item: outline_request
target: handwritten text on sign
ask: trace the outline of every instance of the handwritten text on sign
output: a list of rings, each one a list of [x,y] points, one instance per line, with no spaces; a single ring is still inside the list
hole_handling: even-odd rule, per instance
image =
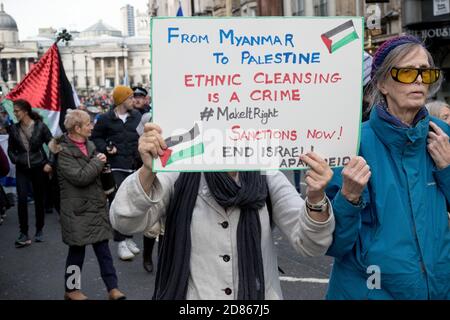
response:
[[[154,166],[157,171],[201,171],[291,169],[305,168],[299,156],[312,150],[326,159],[331,166],[342,166],[356,153],[358,144],[361,103],[362,63],[362,20],[358,18],[249,18],[243,19],[157,18],[152,20],[152,93],[155,122],[161,126],[168,148],[163,156],[155,161]]]

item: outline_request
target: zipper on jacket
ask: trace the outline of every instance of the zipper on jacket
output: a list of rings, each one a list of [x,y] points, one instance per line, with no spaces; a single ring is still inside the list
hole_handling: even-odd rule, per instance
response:
[[[29,149],[27,152],[28,167],[30,169],[31,169],[30,158],[29,153]]]
[[[420,244],[417,233],[416,224],[414,213],[414,209],[412,204],[412,200],[409,183],[408,176],[408,175],[404,167],[403,161],[405,150],[403,150],[402,155],[402,169],[405,175],[407,184],[408,184],[408,200],[411,212],[411,216],[412,228],[413,235],[418,251],[419,255],[419,259],[420,269],[425,279],[426,288],[427,292],[427,296],[428,300],[430,298],[429,285],[429,280],[428,275],[424,261],[424,256]]]

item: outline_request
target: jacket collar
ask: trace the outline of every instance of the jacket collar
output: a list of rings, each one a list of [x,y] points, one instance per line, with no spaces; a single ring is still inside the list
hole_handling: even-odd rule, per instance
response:
[[[73,155],[73,156],[77,158],[81,158],[86,157],[77,146],[74,143],[67,135],[64,135],[64,141],[67,145],[67,147]],[[87,157],[90,158],[94,155],[95,151],[96,150],[94,145],[88,140],[86,142],[86,146],[88,151],[88,155]]]
[[[394,125],[395,126],[405,128],[410,128],[411,126],[408,125],[404,123],[399,119],[393,115],[388,111],[386,106],[382,105],[377,105],[379,106],[376,106],[379,117]],[[428,115],[428,110],[424,107],[422,107],[416,115],[414,119],[413,120],[412,127],[414,127],[417,123]]]
[[[145,105],[144,108],[140,109],[134,109],[137,111],[142,115],[151,111],[151,107],[149,105]]]
[[[429,116],[427,112],[422,110],[419,112],[415,119],[416,123],[411,128],[403,124],[399,124],[400,120],[390,114],[380,106],[375,106],[372,110],[370,116],[370,125],[380,140],[389,148],[393,148],[401,150],[412,144],[417,146],[425,144],[429,129]]]
[[[116,113],[114,108],[113,108],[106,113],[109,118],[115,120],[120,120]],[[136,113],[140,113],[139,112],[135,110],[132,110],[128,111],[128,116],[127,120],[128,122],[128,118],[130,119],[134,119],[132,118],[136,117]]]
[[[218,204],[208,187],[204,174],[202,174],[201,177],[198,194],[205,202],[217,212],[224,218],[227,218],[227,214],[224,208]]]

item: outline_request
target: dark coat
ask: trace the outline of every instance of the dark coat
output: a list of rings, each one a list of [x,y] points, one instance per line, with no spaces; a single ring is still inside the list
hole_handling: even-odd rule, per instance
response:
[[[27,151],[20,136],[20,123],[17,123],[11,126],[9,130],[8,149],[8,155],[12,163],[15,164],[18,169],[32,168],[36,168],[47,164],[51,164],[49,159],[43,148],[43,144],[47,144],[52,140],[52,135],[48,127],[41,121],[35,121],[33,132],[30,141],[30,150]]]
[[[67,136],[63,136],[59,143],[53,140],[51,146],[52,152],[57,153],[57,159],[56,164],[59,183],[60,187],[61,205],[61,216],[60,220],[62,229],[62,237],[65,244],[72,245],[81,246],[94,243],[112,238],[112,228],[109,221],[107,206],[107,200],[102,187],[100,176],[104,166],[104,163],[97,159],[95,146],[91,141],[87,141],[88,156],[85,156],[80,150]]]
[[[136,129],[140,122],[141,114],[137,111],[133,110],[129,112],[129,116],[124,124],[120,118],[118,118],[113,110],[111,110],[100,116],[94,127],[91,138],[99,152],[105,153],[112,168],[131,169],[133,170],[138,169],[139,160],[138,143],[139,136]],[[117,150],[117,153],[113,155],[108,154],[106,148],[110,140]]]
[[[142,115],[144,115],[146,113],[151,112],[151,107],[150,105],[146,105],[141,109],[137,109],[136,107],[135,111],[136,110]]]
[[[4,177],[7,176],[10,170],[9,162],[7,157],[3,149],[3,148],[0,147],[0,177]]]

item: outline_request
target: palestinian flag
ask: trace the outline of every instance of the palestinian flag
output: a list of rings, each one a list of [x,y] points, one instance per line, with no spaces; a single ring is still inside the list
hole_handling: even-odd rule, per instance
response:
[[[164,168],[172,163],[199,155],[204,153],[204,146],[203,142],[196,142],[196,138],[200,136],[200,132],[198,124],[196,123],[193,128],[186,133],[166,138],[165,141],[167,148],[164,152],[164,155],[160,157],[161,163]]]
[[[13,101],[19,99],[26,99],[32,106],[34,111],[38,112],[43,117],[45,125],[47,125],[54,136],[60,134],[64,126],[63,126],[66,110],[76,108],[75,100],[76,95],[65,73],[57,44],[55,42],[41,58],[39,61],[25,77],[13,90],[6,95],[6,100],[2,101],[4,107],[13,121],[17,122],[13,113]]]
[[[352,20],[350,20],[326,32],[321,35],[322,40],[328,49],[329,53],[333,53],[340,48],[353,41],[359,38],[355,28]]]

